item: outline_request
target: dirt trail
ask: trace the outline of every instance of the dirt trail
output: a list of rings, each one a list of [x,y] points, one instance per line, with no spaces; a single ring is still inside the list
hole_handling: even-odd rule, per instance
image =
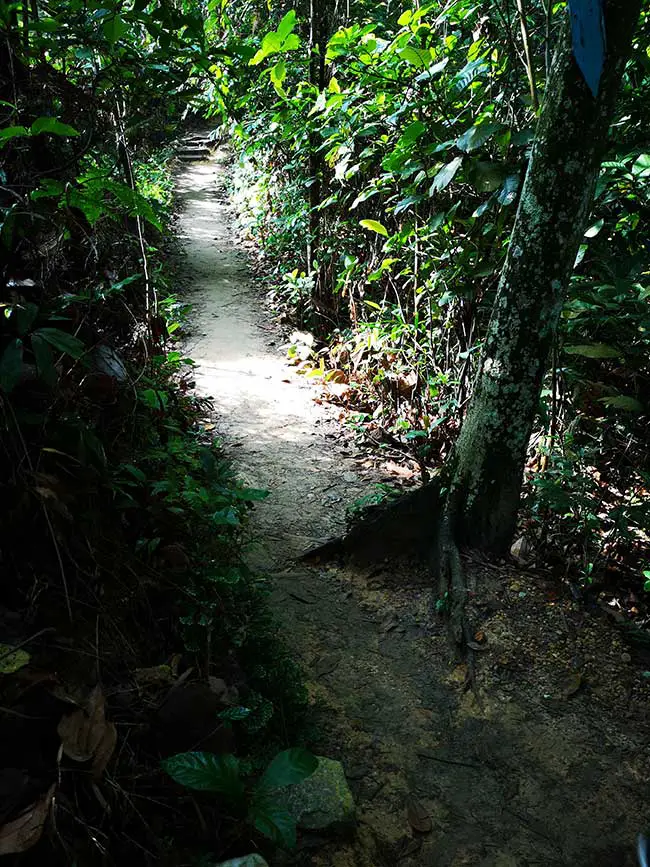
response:
[[[178,181],[184,208],[179,229],[194,281],[196,332],[191,354],[198,363],[197,386],[214,398],[229,451],[246,482],[273,492],[255,511],[249,560],[277,581],[273,602],[306,673],[325,741],[320,750],[343,761],[358,804],[359,826],[352,839],[308,841],[285,863],[331,867],[421,867],[509,867],[579,865],[618,867],[634,864],[634,837],[648,816],[650,767],[647,710],[638,702],[638,674],[606,622],[591,628],[576,606],[555,604],[538,576],[476,566],[482,592],[488,649],[480,655],[477,691],[463,690],[464,668],[452,657],[440,621],[431,618],[431,593],[415,574],[396,574],[390,565],[366,574],[335,568],[305,568],[295,557],[342,528],[345,506],[372,487],[373,478],[359,471],[353,442],[338,427],[334,412],[314,402],[315,390],[286,367],[274,328],[267,323],[225,194],[226,155],[185,167]],[[431,831],[419,834],[410,826],[407,805],[415,797],[430,819]],[[591,673],[587,681],[561,686],[567,660]],[[606,663],[595,665],[589,647],[607,643]]]

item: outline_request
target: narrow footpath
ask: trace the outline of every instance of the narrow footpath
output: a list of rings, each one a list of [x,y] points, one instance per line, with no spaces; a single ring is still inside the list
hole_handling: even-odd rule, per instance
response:
[[[296,559],[309,548],[342,530],[346,506],[371,490],[378,476],[362,467],[354,441],[337,420],[338,410],[315,402],[319,391],[288,368],[278,332],[265,313],[227,197],[228,154],[219,151],[211,158],[184,166],[177,180],[182,209],[179,228],[192,284],[195,332],[189,352],[197,363],[197,389],[213,397],[226,447],[245,483],[270,490],[272,495],[255,509],[247,557],[253,567],[275,578],[273,605],[294,651],[306,672],[310,695],[324,740],[317,751],[342,761],[358,806],[358,829],[351,838],[311,840],[304,834],[299,851],[276,863],[317,867],[580,867],[633,867],[636,833],[650,823],[649,713],[639,674],[608,622],[589,623],[576,607],[549,601],[548,579],[506,567],[475,566],[485,602],[486,652],[480,655],[476,690],[464,690],[465,668],[452,654],[441,622],[432,615],[431,591],[420,575],[399,573],[391,565],[362,572],[330,566],[307,568]],[[567,664],[578,659],[586,675],[566,686]]]

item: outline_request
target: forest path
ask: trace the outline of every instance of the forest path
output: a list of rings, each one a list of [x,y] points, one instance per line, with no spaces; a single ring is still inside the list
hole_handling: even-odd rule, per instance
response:
[[[248,557],[252,565],[275,578],[273,605],[294,653],[305,668],[316,717],[324,734],[320,752],[342,760],[358,805],[359,827],[352,838],[337,840],[304,837],[298,851],[273,863],[320,867],[543,867],[622,867],[634,864],[634,837],[646,812],[650,765],[647,728],[626,684],[616,702],[598,702],[598,691],[570,687],[551,697],[553,677],[566,674],[560,663],[535,671],[559,646],[558,659],[584,651],[581,613],[554,605],[549,623],[537,623],[550,609],[536,575],[482,571],[489,652],[480,655],[477,691],[463,690],[465,669],[453,659],[440,620],[432,619],[430,589],[414,574],[395,573],[391,566],[362,573],[349,569],[306,567],[296,557],[343,528],[345,506],[367,491],[376,479],[358,467],[354,444],[338,423],[333,409],[314,403],[314,389],[288,368],[278,347],[280,338],[264,313],[226,196],[227,154],[219,153],[209,161],[187,165],[178,176],[178,189],[183,208],[179,228],[192,280],[196,330],[189,352],[198,364],[197,388],[214,399],[229,454],[247,484],[271,490],[271,496],[255,509]],[[413,798],[428,817],[429,832],[418,834]]]

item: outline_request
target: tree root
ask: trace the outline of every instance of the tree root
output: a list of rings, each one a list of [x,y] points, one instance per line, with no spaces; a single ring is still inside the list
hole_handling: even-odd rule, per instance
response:
[[[448,618],[450,638],[468,661],[468,681],[473,683],[474,657],[472,649],[473,633],[467,621],[466,610],[469,592],[457,542],[457,530],[461,520],[463,500],[463,489],[460,485],[442,495],[443,478],[439,476],[422,487],[410,492],[396,500],[369,510],[348,532],[306,552],[301,558],[303,562],[315,564],[340,559],[368,565],[390,556],[415,555],[429,561],[433,575],[438,576],[439,598],[446,603],[443,608]]]

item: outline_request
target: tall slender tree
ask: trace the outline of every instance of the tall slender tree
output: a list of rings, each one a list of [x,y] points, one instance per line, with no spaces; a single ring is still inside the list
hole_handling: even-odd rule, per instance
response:
[[[593,202],[595,186],[622,77],[643,0],[603,0],[603,15],[606,49],[601,79],[596,96],[586,82],[573,54],[568,16],[559,39],[511,238],[482,352],[475,390],[463,427],[443,474],[446,492],[441,521],[436,521],[437,548],[442,590],[451,591],[452,617],[458,639],[466,593],[457,546],[466,546],[498,553],[506,551],[513,537],[519,504],[525,458],[552,343],[556,333],[565,294]]]

